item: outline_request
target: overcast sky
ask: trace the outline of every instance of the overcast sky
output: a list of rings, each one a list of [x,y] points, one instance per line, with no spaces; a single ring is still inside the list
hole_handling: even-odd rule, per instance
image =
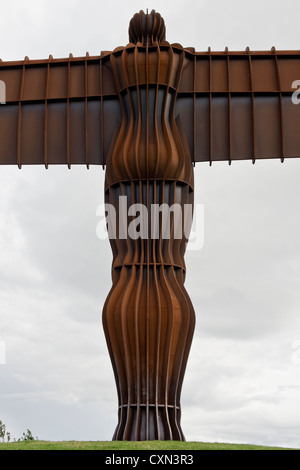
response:
[[[197,164],[195,201],[205,204],[205,240],[203,250],[187,252],[187,289],[195,307],[197,324],[182,393],[182,424],[187,440],[251,443],[300,447],[300,183],[300,160],[289,160],[282,164],[278,161],[223,163],[213,165]],[[0,172],[0,345],[6,345],[6,365],[0,364],[0,418],[14,437],[18,438],[28,428],[42,440],[110,440],[117,422],[117,395],[111,366],[102,329],[102,307],[111,286],[111,254],[109,241],[96,238],[97,208],[103,201],[104,174],[100,168],[60,168],[26,167],[22,169],[2,167]],[[12,0],[1,5],[0,55],[4,60],[47,58],[51,53],[54,57],[83,56],[88,51],[92,56],[128,43],[128,23],[134,13],[142,9],[157,9],[165,19],[168,41],[194,47],[199,51],[211,46],[212,50],[243,50],[248,46],[253,50],[299,48],[299,3],[291,0],[274,4],[270,1],[153,1],[147,4],[137,1]]]

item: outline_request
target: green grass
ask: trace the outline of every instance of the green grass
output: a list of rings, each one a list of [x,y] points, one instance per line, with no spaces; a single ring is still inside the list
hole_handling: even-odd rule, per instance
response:
[[[62,441],[58,442],[52,441],[26,441],[22,442],[0,443],[0,451],[3,450],[126,450],[130,451],[135,450],[180,450],[184,451],[191,450],[295,450],[293,449],[274,447],[269,447],[244,444],[233,444],[213,443],[191,442],[165,441],[145,441],[139,442],[117,441]]]

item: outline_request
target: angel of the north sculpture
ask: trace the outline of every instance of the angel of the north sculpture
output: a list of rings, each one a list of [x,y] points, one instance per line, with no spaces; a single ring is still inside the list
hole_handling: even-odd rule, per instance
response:
[[[105,171],[105,202],[115,210],[116,227],[110,228],[111,214],[106,218],[113,256],[112,267],[112,286],[103,308],[103,325],[114,373],[118,395],[118,421],[113,440],[182,440],[180,395],[195,324],[194,308],[184,286],[186,268],[184,258],[189,232],[183,228],[185,217],[178,222],[174,208],[182,210],[193,208],[193,166],[197,163],[242,160],[281,158],[300,157],[300,111],[295,94],[300,74],[300,51],[249,51],[198,52],[166,41],[164,21],[157,12],[141,12],[134,15],[129,26],[129,44],[98,56],[72,57],[66,59],[28,60],[0,63],[0,81],[6,88],[6,104],[0,107],[0,164],[5,165],[69,165],[100,165]],[[140,229],[130,234],[129,225],[135,220]]]

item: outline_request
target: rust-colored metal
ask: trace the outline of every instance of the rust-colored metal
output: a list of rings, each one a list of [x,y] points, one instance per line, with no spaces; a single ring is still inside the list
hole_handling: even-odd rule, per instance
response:
[[[131,44],[100,55],[63,59],[29,60],[14,62],[0,62],[0,80],[6,83],[6,106],[0,106],[0,164],[43,164],[47,167],[53,164],[105,165],[118,125],[122,120],[122,111],[118,95],[126,93],[125,76],[121,78],[119,91],[115,82],[113,65],[122,53],[133,63],[135,54],[147,49],[147,76],[140,70],[139,85],[148,83],[149,90],[158,87],[168,87],[170,94],[176,94],[174,113],[179,118],[190,149],[193,162],[212,162],[222,160],[252,160],[268,158],[288,158],[300,156],[300,106],[294,106],[291,99],[293,82],[300,79],[300,51],[252,51],[234,52],[226,50],[222,52],[196,52],[191,48],[184,48],[178,44],[170,44],[164,40],[165,32],[163,20],[151,13],[142,20],[138,13],[131,21],[130,35]],[[175,88],[166,73],[166,64],[162,67],[160,75],[156,76],[156,57],[164,57],[171,53],[183,66]],[[127,80],[130,89],[135,86],[135,71],[129,68]],[[143,27],[158,34],[157,38],[142,36]]]
[[[150,14],[141,12],[134,16],[129,27],[130,44],[99,56],[63,59],[29,60],[0,63],[0,79],[7,84],[6,106],[0,106],[0,164],[43,164],[46,168],[53,164],[106,166],[105,201],[112,204],[120,221],[133,204],[168,206],[193,204],[193,164],[197,162],[248,160],[254,161],[264,158],[287,158],[300,156],[300,107],[292,104],[293,82],[300,79],[300,51],[272,51],[216,52],[201,52],[166,42],[164,20],[154,10]],[[169,239],[164,239],[161,227],[157,238],[152,237],[153,222],[149,211],[145,221],[149,237],[136,239],[118,236],[110,241],[113,253],[112,276],[113,285],[104,305],[103,324],[115,376],[119,400],[119,418],[114,440],[185,439],[180,424],[180,398],[183,379],[194,330],[195,316],[192,304],[184,287],[185,273],[184,256],[188,233],[178,240],[172,231]],[[125,207],[120,204],[122,195],[127,197]]]
[[[184,440],[180,424],[180,396],[183,378],[194,329],[195,315],[191,302],[184,287],[185,272],[184,255],[187,239],[176,240],[172,231],[169,239],[162,239],[162,226],[159,239],[152,239],[153,222],[149,211],[147,219],[148,238],[133,240],[129,238],[112,240],[113,258],[113,286],[103,309],[103,324],[116,378],[119,400],[119,421],[113,438],[119,440],[147,440],[151,439]],[[133,45],[120,49],[111,56],[111,64],[122,110],[122,120],[113,148],[107,159],[105,186],[106,202],[116,206],[118,219],[120,209],[119,196],[127,196],[126,214],[132,204],[140,203],[146,206],[167,204],[170,208],[175,202],[181,206],[193,203],[193,171],[190,154],[180,127],[175,117],[175,108],[178,88],[184,65],[184,56],[173,48],[162,49],[157,40],[161,38],[154,35],[157,16],[140,14],[135,16],[131,24],[130,34],[131,40],[139,40],[146,46]],[[153,43],[157,44],[154,50],[149,50]],[[152,20],[153,29],[148,25]],[[163,30],[160,25],[156,32]],[[144,21],[141,28],[136,27]],[[157,20],[162,24],[160,16]]]

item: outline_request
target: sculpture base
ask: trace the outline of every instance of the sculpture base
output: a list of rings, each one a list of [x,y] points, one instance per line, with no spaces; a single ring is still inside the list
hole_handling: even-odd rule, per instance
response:
[[[185,439],[180,424],[181,411],[179,406],[147,404],[132,404],[119,406],[119,422],[112,440],[144,441],[147,440],[170,440],[185,441]]]

